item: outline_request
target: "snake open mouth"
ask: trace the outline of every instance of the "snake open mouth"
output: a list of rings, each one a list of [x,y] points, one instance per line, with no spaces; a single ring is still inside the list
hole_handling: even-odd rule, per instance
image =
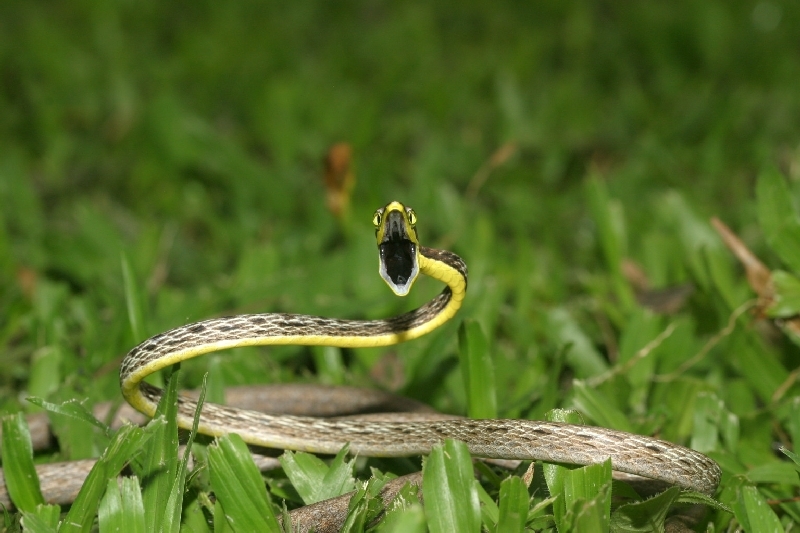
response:
[[[397,295],[404,296],[410,291],[411,287],[419,272],[419,268],[417,256],[417,244],[410,240],[401,214],[396,212],[390,212],[386,225],[386,229],[383,241],[379,244],[380,260],[380,273],[383,278]]]
[[[399,289],[409,285],[418,270],[416,256],[416,245],[407,240],[396,242],[387,242],[380,245],[380,255],[382,264],[385,270],[385,274],[384,279],[389,278],[387,281]]]

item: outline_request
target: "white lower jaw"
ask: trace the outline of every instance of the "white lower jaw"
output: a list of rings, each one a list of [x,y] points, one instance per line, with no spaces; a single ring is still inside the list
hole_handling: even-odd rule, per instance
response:
[[[379,272],[381,276],[387,284],[397,296],[406,296],[410,291],[418,275],[419,271],[418,264],[415,263],[406,283],[398,284],[393,281],[387,272],[384,264],[380,262]]]

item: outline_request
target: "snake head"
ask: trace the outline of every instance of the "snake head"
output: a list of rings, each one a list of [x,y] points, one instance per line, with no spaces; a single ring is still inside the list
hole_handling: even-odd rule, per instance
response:
[[[395,201],[376,211],[373,220],[376,230],[376,235],[379,252],[379,273],[396,295],[403,296],[408,294],[419,273],[419,244],[416,227],[416,216],[413,209]]]

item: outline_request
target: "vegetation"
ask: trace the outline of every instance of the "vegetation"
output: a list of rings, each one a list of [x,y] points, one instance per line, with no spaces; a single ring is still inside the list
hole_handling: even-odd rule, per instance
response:
[[[703,531],[795,529],[800,521],[796,453],[800,427],[796,317],[800,308],[800,220],[795,206],[800,189],[799,5],[770,0],[648,3],[560,2],[287,2],[8,2],[0,3],[0,409],[3,413],[3,466],[16,465],[21,480],[30,456],[22,413],[44,409],[25,400],[34,396],[50,402],[120,400],[116,368],[126,351],[149,336],[198,319],[247,312],[281,311],[356,318],[382,318],[423,303],[441,288],[426,279],[404,300],[394,298],[378,276],[370,222],[374,209],[395,198],[416,208],[423,244],[456,250],[470,265],[470,295],[456,320],[423,339],[388,349],[328,350],[291,347],[231,350],[182,364],[181,387],[198,389],[208,371],[208,400],[232,384],[303,382],[356,385],[392,390],[451,413],[540,419],[556,407],[577,409],[586,423],[651,434],[707,452],[723,467],[722,487],[694,527]],[[298,455],[259,484],[237,437],[195,445],[200,465],[193,471],[178,453],[170,415],[147,427],[107,432],[69,402],[51,416],[59,445],[33,456],[39,462],[103,456],[102,471],[72,507],[42,506],[36,487],[22,482],[4,523],[7,529],[109,531],[120,525],[147,532],[163,518],[164,530],[224,531],[229,527],[278,527],[273,518],[320,495],[298,485],[295,467],[313,479],[336,480],[339,493],[358,488],[347,527],[358,531],[379,508],[375,495],[387,477],[419,469],[420,461],[311,460]],[[610,494],[607,464],[565,477],[546,491],[539,464],[533,479],[482,466],[474,484],[470,460],[455,442],[427,459],[424,511],[409,488],[381,527],[388,531],[571,529],[659,530],[667,512],[699,496],[671,491],[632,510]],[[322,162],[330,146],[341,141],[352,146],[355,183],[338,217],[327,207]],[[709,221],[716,215],[770,268],[750,280]],[[142,482],[107,483],[129,461]],[[250,506],[236,506],[241,495],[257,500]],[[566,494],[552,489],[566,485],[581,488]]]

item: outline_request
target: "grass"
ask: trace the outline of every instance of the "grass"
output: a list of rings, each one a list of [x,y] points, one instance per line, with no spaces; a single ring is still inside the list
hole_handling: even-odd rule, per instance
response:
[[[116,368],[125,352],[144,338],[189,321],[241,312],[284,311],[343,317],[382,318],[426,301],[440,288],[425,279],[405,302],[392,297],[378,276],[370,222],[374,209],[395,198],[415,207],[424,244],[455,250],[470,267],[470,295],[456,320],[426,338],[389,349],[326,351],[294,347],[234,350],[183,364],[182,387],[199,387],[207,370],[210,401],[227,385],[293,381],[353,384],[395,390],[447,412],[537,418],[558,407],[576,408],[586,422],[665,438],[709,453],[724,469],[717,500],[732,512],[709,504],[696,529],[764,531],[795,528],[800,519],[797,472],[778,445],[796,453],[800,435],[797,340],[791,319],[798,311],[797,195],[800,191],[798,9],[794,3],[719,1],[613,5],[599,2],[336,4],[9,2],[0,5],[0,342],[0,411],[11,413],[41,410],[24,399],[35,395],[51,402],[120,400]],[[492,531],[602,524],[619,529],[632,514],[613,500],[609,518],[604,477],[556,514],[538,473],[531,484],[486,468],[478,484],[458,487],[470,520]],[[34,454],[35,463],[105,455],[115,468],[135,458],[132,449],[111,447],[115,437],[52,414],[59,446]],[[152,479],[140,477],[144,492],[139,505],[131,481],[80,511],[85,531],[100,512],[99,526],[154,520]],[[708,221],[717,215],[774,273],[776,306],[744,313],[757,293]],[[348,214],[337,220],[326,208],[321,161],[329,146],[341,140],[353,146],[356,178]],[[189,472],[184,502],[169,500],[185,530],[224,529],[225,501],[208,499],[215,473]],[[49,532],[77,509],[37,508],[35,490],[4,523]],[[435,530],[441,518],[408,497],[382,527],[388,531]],[[303,502],[280,471],[266,480],[275,516]],[[376,480],[352,506],[354,531],[378,509]],[[371,467],[401,475],[419,464],[356,461],[352,475],[367,480]],[[687,284],[694,292],[654,311],[639,301]],[[666,494],[643,513],[654,518],[687,495]],[[173,438],[154,426],[135,433],[154,447]],[[425,470],[472,476],[460,451],[458,463]],[[219,446],[235,457],[236,443]],[[447,475],[434,484],[446,491]]]

